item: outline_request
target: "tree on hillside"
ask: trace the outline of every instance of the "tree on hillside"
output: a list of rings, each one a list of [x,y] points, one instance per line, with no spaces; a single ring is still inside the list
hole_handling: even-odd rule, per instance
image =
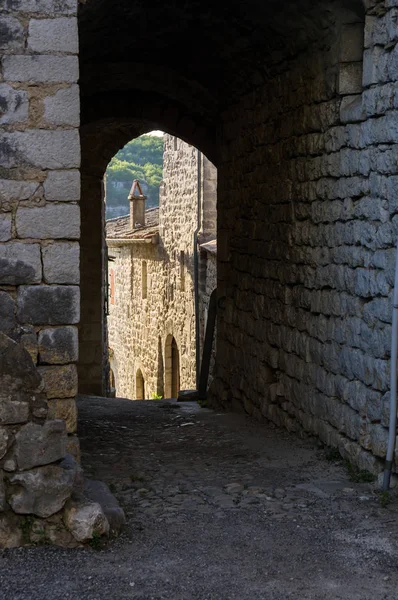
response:
[[[147,208],[158,206],[159,202],[159,188],[162,177],[163,159],[163,137],[144,135],[133,140],[121,149],[110,162],[106,171],[106,207],[107,219],[129,213],[128,195],[134,179],[139,179],[144,193],[147,197]]]

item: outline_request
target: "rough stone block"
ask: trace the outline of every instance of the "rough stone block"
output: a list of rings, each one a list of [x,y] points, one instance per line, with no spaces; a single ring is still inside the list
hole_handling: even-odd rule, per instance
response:
[[[126,523],[126,518],[124,512],[106,484],[100,481],[86,479],[84,487],[84,493],[85,497],[100,505],[108,521],[110,529],[110,533],[114,534],[119,532]]]
[[[5,80],[11,82],[23,82],[42,83],[61,82],[76,83],[78,79],[79,69],[77,57],[73,56],[30,55],[11,55],[3,58],[3,67]]]
[[[18,518],[13,514],[9,512],[0,515],[0,549],[11,548],[15,548],[21,546],[23,543],[23,535]]]
[[[77,10],[77,0],[17,0],[17,9],[22,12],[35,13],[41,13],[52,17],[54,15],[63,15],[76,14]],[[4,10],[15,10],[16,5],[15,0],[4,0]]]
[[[23,346],[29,353],[34,364],[36,365],[37,361],[38,353],[38,342],[36,333],[28,333],[21,336],[20,341]]]
[[[4,481],[3,476],[3,472],[4,471],[0,470],[0,512],[4,511],[6,507],[6,498]],[[1,547],[1,538],[0,540],[0,549]]]
[[[356,95],[352,96],[347,96],[343,98],[340,107],[340,119],[342,123],[357,122],[363,121],[366,117],[365,110],[363,104],[361,95]]]
[[[54,201],[76,201],[80,200],[80,172],[76,170],[71,170],[67,171],[50,171],[44,184],[45,196],[47,200]]]
[[[74,398],[62,398],[60,399],[52,399],[48,401],[49,409],[48,418],[53,419],[60,419],[64,421],[66,426],[67,433],[76,433],[77,427],[77,411],[76,402]]]
[[[20,286],[17,299],[17,314],[19,322],[24,323],[30,323],[36,325],[53,325],[74,324],[78,323],[80,318],[79,301],[80,297],[78,288],[74,286]]]
[[[75,365],[65,365],[61,366],[48,366],[38,367],[38,370],[45,383],[45,391],[48,398],[67,398],[74,397],[77,393],[77,370]]]
[[[0,397],[0,424],[5,425],[18,424],[27,422],[29,418],[29,406],[27,402],[23,402],[15,400],[5,399],[7,398]]]
[[[22,284],[39,283],[42,278],[42,271],[40,251],[40,246],[37,244],[27,244],[17,242],[4,245],[0,245],[0,284],[18,285]]]
[[[25,121],[28,117],[28,96],[26,91],[21,90],[17,90],[5,83],[1,83],[0,86],[0,124],[8,124]]]
[[[26,208],[17,209],[16,220],[17,235],[21,238],[52,239],[56,238],[73,239],[78,239],[80,236],[80,211],[79,206],[72,204],[48,204],[42,207]]]
[[[58,328],[50,328],[42,329],[39,334],[39,345],[40,363],[57,364],[62,364],[74,362],[78,360],[78,353],[79,349],[78,340],[78,331],[76,327],[60,327]]]
[[[47,97],[44,101],[45,110],[44,117],[47,122],[56,125],[62,125],[79,126],[80,120],[80,112],[79,89],[78,85],[72,85],[71,87],[58,90],[55,95]]]
[[[354,23],[350,24],[347,24],[342,27],[341,40],[340,62],[346,63],[351,62],[361,62],[363,57],[364,37],[364,28],[363,23]]]
[[[12,223],[12,218],[11,213],[0,213],[0,241],[2,242],[10,240],[12,235],[11,231]]]
[[[0,459],[4,457],[5,453],[7,452],[9,437],[8,431],[4,427],[0,427]],[[1,468],[0,470],[0,478],[1,476]],[[0,480],[0,484],[1,486],[1,482]]]
[[[66,453],[66,443],[67,439],[65,423],[61,420],[48,420],[42,425],[34,423],[29,423],[22,427],[15,437],[15,459],[20,470],[26,470],[55,462],[63,458]]]
[[[94,533],[99,534],[108,534],[109,530],[109,524],[105,515],[101,507],[97,502],[93,502],[82,496],[79,499],[69,500],[65,506],[64,519],[65,524],[74,537],[81,542],[86,542],[93,538]]]
[[[352,63],[344,63],[340,65],[339,73],[338,86],[338,93],[342,95],[349,94],[356,94],[362,91],[362,62],[354,62]]]
[[[48,246],[43,247],[42,250],[44,277],[46,283],[71,284],[78,284],[80,281],[80,251],[78,243],[68,242],[56,242]]]
[[[12,475],[9,479],[10,485],[8,489],[8,495],[7,499],[13,511],[19,514],[32,514],[42,517],[48,517],[56,513],[61,510],[70,496],[73,488],[74,478],[73,472],[69,469],[64,469],[60,466],[53,465],[49,465]]]
[[[49,52],[53,51],[60,52],[68,52],[77,54],[78,50],[78,41],[77,18],[73,17],[60,17],[62,18],[44,19],[31,19],[29,25],[28,47],[35,52]]]
[[[20,200],[26,200],[37,196],[40,186],[39,182],[31,181],[26,181],[10,180],[0,179],[0,205],[1,201]]]
[[[13,50],[23,50],[24,44],[24,38],[23,27],[20,21],[12,16],[4,15],[0,17],[0,50],[12,51]]]
[[[15,302],[10,295],[5,292],[0,291],[0,331],[6,333],[10,331],[14,328],[15,324]]]
[[[21,132],[14,132],[2,134],[2,145],[0,149],[0,165],[6,168],[11,168],[29,165],[45,169],[50,169],[75,168],[80,166],[80,143],[77,129],[54,130],[50,131],[36,129],[32,129]]]
[[[75,435],[70,435],[68,436],[67,445],[67,452],[73,456],[76,460],[78,462],[80,462],[80,457],[81,459],[80,452],[80,445],[78,437]]]

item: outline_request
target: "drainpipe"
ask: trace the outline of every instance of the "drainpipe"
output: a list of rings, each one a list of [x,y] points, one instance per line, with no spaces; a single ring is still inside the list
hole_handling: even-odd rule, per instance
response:
[[[398,242],[397,249],[395,275],[393,299],[392,331],[391,346],[390,386],[390,406],[389,429],[388,443],[383,482],[383,491],[389,490],[395,446],[397,421],[397,369],[398,347]]]
[[[197,227],[194,233],[193,239],[194,249],[193,248],[194,256],[194,294],[195,316],[195,334],[196,338],[195,342],[196,350],[196,389],[198,389],[200,373],[200,335],[199,300],[199,265],[198,246],[197,242],[198,238],[198,234],[201,226],[201,202],[202,198],[201,189],[201,160],[202,156],[199,150],[197,152]]]

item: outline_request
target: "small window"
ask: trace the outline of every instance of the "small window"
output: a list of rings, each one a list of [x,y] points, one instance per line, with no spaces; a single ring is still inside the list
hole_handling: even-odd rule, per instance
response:
[[[142,299],[146,299],[147,297],[147,262],[143,260],[142,265]]]
[[[109,276],[109,284],[110,300],[110,304],[114,305],[115,303],[115,276],[114,269],[110,269]]]
[[[180,254],[180,289],[183,293],[185,290],[185,255],[184,251],[181,251]]]

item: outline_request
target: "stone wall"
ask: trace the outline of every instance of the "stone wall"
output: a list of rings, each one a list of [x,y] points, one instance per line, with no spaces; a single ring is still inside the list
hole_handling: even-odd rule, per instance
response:
[[[179,350],[181,389],[196,389],[195,305],[194,296],[194,248],[198,219],[198,202],[207,204],[203,214],[207,216],[211,236],[215,229],[215,193],[201,194],[205,184],[215,192],[213,181],[215,169],[195,148],[174,137],[165,135],[163,179],[160,196],[159,219],[159,244],[136,244],[115,248],[109,241],[109,257],[116,259],[108,264],[113,273],[115,293],[114,304],[110,303],[110,314],[108,318],[109,344],[111,351],[111,367],[114,373],[117,395],[129,398],[136,398],[136,373],[141,370],[145,383],[145,394],[148,399],[154,394],[164,396],[168,391],[165,385],[168,353],[167,344],[174,336]],[[147,277],[147,298],[142,297],[142,262],[146,261]],[[207,176],[198,190],[198,173],[206,171]]]
[[[199,307],[200,320],[201,352],[202,357],[203,345],[206,328],[211,294],[217,287],[217,257],[216,253],[211,252],[201,249],[201,257],[200,261],[201,269],[199,295],[200,302]],[[216,359],[216,339],[217,333],[215,329],[209,372],[208,385],[209,387],[215,375]]]
[[[15,340],[20,340],[28,350],[45,383],[45,390],[49,403],[49,417],[65,419],[70,436],[69,449],[77,455],[75,395],[77,391],[77,374],[75,364],[78,356],[79,290],[79,252],[80,220],[79,212],[80,184],[79,104],[78,71],[77,0],[35,2],[31,0],[9,1],[3,4],[1,23],[2,72],[0,86],[2,141],[0,152],[0,330]]]
[[[397,233],[397,127],[396,2],[378,3],[368,11],[364,25],[358,12],[340,11],[334,3],[334,22],[298,56],[291,55],[274,64],[268,63],[268,82],[230,107],[223,115],[221,163],[219,167],[219,208],[218,221],[219,295],[226,298],[219,316],[217,348],[217,379],[213,386],[214,398],[227,406],[239,405],[258,418],[266,418],[293,431],[305,431],[318,435],[324,443],[337,447],[343,455],[361,467],[379,471],[386,448],[388,416],[391,321],[391,303]],[[347,71],[357,72],[362,68],[362,80],[353,75],[347,78]],[[360,60],[362,52],[361,26],[364,30],[363,66]]]

